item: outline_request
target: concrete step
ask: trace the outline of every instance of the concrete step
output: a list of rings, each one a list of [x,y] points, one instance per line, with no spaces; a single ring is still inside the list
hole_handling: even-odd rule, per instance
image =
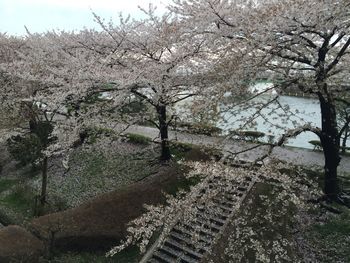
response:
[[[191,263],[196,263],[199,261],[189,257],[180,251],[178,251],[166,246],[161,246],[163,247],[159,248],[159,252],[163,254],[172,258],[172,262],[176,262]]]
[[[242,197],[244,192],[242,192],[235,190],[230,190],[232,191],[227,191],[225,194],[229,195],[233,197],[239,198]]]
[[[183,227],[176,226],[172,229],[177,233],[186,235],[187,237],[191,239],[193,235],[195,230],[193,227],[189,226]],[[214,234],[202,229],[199,233],[199,239],[210,245],[212,245],[211,244],[215,237]]]
[[[249,189],[248,188],[244,186],[240,186],[236,189],[241,192],[245,192]]]
[[[227,217],[225,216],[220,215],[216,213],[205,213],[201,212],[203,213],[197,213],[197,217],[204,220],[208,220],[212,223],[217,224],[219,226],[223,226],[225,224]]]
[[[156,250],[153,254],[151,260],[152,258],[155,262],[160,263],[174,263],[174,258],[170,257],[169,256],[165,254],[160,252],[161,251]]]
[[[251,182],[252,181],[252,177],[247,176],[243,179],[245,179],[245,181]]]
[[[215,237],[216,235],[216,234],[221,230],[216,228],[209,225],[205,223],[207,222],[201,222],[197,219],[194,220],[190,222],[191,227],[193,227],[194,231],[198,231],[197,229],[199,228],[201,229],[200,232],[203,232],[203,234],[207,234],[212,236]]]
[[[181,253],[195,260],[199,260],[203,257],[203,253],[196,251],[191,248],[190,248],[185,245],[181,244],[174,240],[170,239],[169,239],[164,242],[164,246],[162,247],[168,247]]]
[[[216,204],[216,205],[221,214],[222,214],[226,216],[228,216],[232,214],[234,210],[234,208],[229,205],[219,203],[218,201]]]
[[[221,230],[221,226],[223,225],[219,225],[210,221],[210,219],[203,218],[198,217],[196,218],[196,222],[197,222],[202,226],[207,229],[217,233],[218,232]]]
[[[203,253],[208,250],[207,247],[211,244],[209,244],[205,241],[201,239],[198,240],[196,246],[193,243],[193,242],[189,236],[178,233],[174,231],[171,231],[169,234],[169,238],[174,240],[179,243],[185,245],[190,248],[195,250],[199,250],[199,252]]]
[[[199,261],[189,257],[183,253],[175,250],[171,248],[162,246],[164,247],[161,248],[163,254],[164,252],[165,254],[169,253],[173,256],[175,256],[175,257],[172,262],[192,263],[198,263]]]
[[[236,202],[233,202],[226,199],[226,201],[224,198],[216,197],[212,199],[214,200],[213,201],[216,203],[223,205],[227,207],[232,208],[236,205]]]
[[[237,202],[239,201],[239,197],[236,194],[234,195],[226,193],[225,193],[221,195],[218,195],[223,198],[225,200],[236,203]]]

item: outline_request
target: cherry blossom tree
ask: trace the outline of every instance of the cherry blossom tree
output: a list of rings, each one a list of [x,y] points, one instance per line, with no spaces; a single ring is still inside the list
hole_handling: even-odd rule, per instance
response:
[[[350,123],[346,122],[344,126],[338,129],[336,99],[349,92],[348,82],[349,78],[349,49],[350,41],[348,1],[306,1],[302,0],[290,1],[218,1],[214,0],[200,1],[191,0],[185,1],[175,1],[171,8],[190,23],[197,25],[193,27],[200,33],[206,33],[212,36],[225,38],[233,44],[244,43],[248,52],[245,61],[259,74],[267,75],[272,82],[277,83],[279,89],[297,88],[319,100],[321,109],[321,127],[314,127],[307,125],[289,131],[278,141],[277,145],[283,144],[287,138],[295,136],[304,131],[311,131],[319,137],[322,145],[325,159],[325,182],[324,191],[326,196],[334,200],[339,200],[340,190],[337,179],[337,170],[340,160],[339,152],[340,148],[340,138]]]
[[[350,90],[347,85],[349,72],[350,16],[348,11],[349,3],[345,1],[330,2],[326,1],[303,1],[286,1],[282,3],[272,3],[263,7],[263,13],[271,14],[267,19],[275,19],[266,22],[265,28],[269,29],[269,33],[259,31],[253,38],[259,41],[263,41],[263,45],[258,48],[271,57],[265,65],[265,69],[271,71],[275,79],[280,78],[290,86],[296,85],[301,91],[315,96],[319,100],[321,109],[321,127],[316,127],[310,130],[316,134],[320,139],[325,159],[325,181],[324,192],[330,198],[335,200],[339,197],[340,191],[337,181],[337,167],[340,161],[340,139],[349,123],[338,129],[336,99]]]
[[[8,69],[7,64],[15,60],[17,56],[15,50],[18,50],[23,44],[23,40],[18,38],[8,36],[0,33],[0,87],[1,91],[0,102],[1,103],[0,108],[4,113],[1,117],[2,122],[0,128],[0,129],[7,128],[5,123],[14,123],[16,118],[18,119],[18,111],[15,106],[18,101],[16,100],[28,92],[27,87],[21,83],[19,79],[12,77],[9,73]]]
[[[46,202],[48,177],[47,179],[48,159],[52,156],[68,152],[77,138],[77,131],[79,130],[78,119],[67,111],[68,104],[72,101],[72,95],[76,90],[70,91],[70,86],[75,84],[67,78],[73,74],[69,72],[73,67],[67,67],[63,58],[63,48],[58,45],[62,42],[53,41],[55,34],[48,34],[44,35],[34,35],[30,34],[25,38],[19,38],[2,36],[2,43],[6,42],[6,58],[1,60],[0,67],[6,82],[2,87],[3,91],[1,95],[1,100],[10,110],[18,112],[17,118],[22,120],[18,125],[21,129],[21,134],[17,135],[23,138],[28,138],[28,134],[35,137],[40,151],[35,161],[39,163],[42,171],[42,183],[40,197],[39,201],[42,209]],[[71,59],[69,64],[72,65]]]
[[[115,86],[97,90],[110,92],[114,90],[127,92],[147,103],[155,110],[156,120],[148,118],[159,130],[161,143],[161,160],[167,160],[171,158],[168,139],[168,128],[175,115],[168,116],[170,108],[179,102],[194,96],[204,95],[207,85],[205,75],[208,70],[207,64],[213,63],[214,57],[210,57],[205,39],[199,36],[193,36],[187,32],[183,24],[174,17],[171,13],[167,13],[160,17],[154,15],[155,9],[151,5],[149,10],[144,10],[148,18],[139,21],[126,19],[121,19],[119,25],[107,24],[95,14],[95,18],[109,38],[99,48],[93,44],[87,47],[103,60],[101,70],[106,74],[110,74],[108,82]]]

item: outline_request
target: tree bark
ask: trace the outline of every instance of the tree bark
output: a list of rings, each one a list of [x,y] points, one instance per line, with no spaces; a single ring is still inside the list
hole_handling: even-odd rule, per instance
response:
[[[341,149],[342,154],[345,154],[347,145],[347,140],[349,136],[349,127],[347,127],[344,132],[344,137],[342,141],[342,151]]]
[[[46,157],[44,157],[42,164],[42,183],[40,199],[41,208],[43,208],[45,206],[47,193],[47,176],[48,158]]]
[[[325,99],[322,95],[319,95],[321,109],[322,125],[322,129],[320,138],[323,149],[325,160],[325,164],[324,168],[325,170],[324,191],[327,197],[333,200],[337,199],[340,192],[340,189],[338,185],[337,174],[337,168],[341,160],[340,155],[340,139],[338,135],[337,120],[335,105],[330,98]]]
[[[170,160],[171,156],[170,151],[168,136],[168,128],[166,112],[166,105],[160,105],[156,107],[158,116],[159,126],[161,141],[161,155],[160,159],[163,161],[167,161]]]

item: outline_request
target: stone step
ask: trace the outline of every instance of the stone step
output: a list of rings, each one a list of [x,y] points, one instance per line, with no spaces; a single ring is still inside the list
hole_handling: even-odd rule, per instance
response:
[[[226,200],[223,198],[216,197],[212,199],[214,200],[213,201],[216,203],[226,206],[230,208],[234,207],[236,204],[236,202],[231,202],[233,201]]]
[[[219,203],[218,201],[216,204],[217,208],[221,208],[218,210],[222,210],[219,212],[224,215],[228,216],[232,214],[234,210],[234,208],[228,205]]]
[[[227,201],[233,202],[235,203],[239,201],[239,197],[235,194],[235,195],[225,193],[223,194],[218,196],[219,198],[219,196],[223,198],[225,200],[229,200]]]
[[[220,231],[221,230],[213,226],[206,224],[206,222],[202,222],[197,219],[194,220],[190,222],[190,223],[194,230],[195,228],[196,230],[194,231],[198,231],[197,229],[199,228],[202,230],[199,230],[205,234],[208,234],[214,237]]]
[[[170,239],[169,239],[164,242],[164,247],[169,247],[179,252],[180,253],[185,254],[186,256],[191,258],[195,260],[199,260],[203,257],[203,253],[198,252],[186,246],[181,244],[174,240]]]
[[[252,180],[252,178],[248,176],[247,175],[244,179],[246,180],[244,181],[248,181],[251,182]]]
[[[197,217],[200,218],[205,219],[203,220],[208,220],[213,223],[217,224],[219,226],[223,226],[225,224],[227,217],[225,216],[220,215],[216,213],[211,213],[199,212],[201,213],[197,213]]]
[[[194,233],[194,228],[189,226],[185,227],[182,227],[176,226],[172,229],[177,233],[186,235],[187,237],[191,239]],[[211,233],[206,232],[208,231],[203,230],[202,229],[199,233],[199,239],[210,245],[214,239],[216,237]]]
[[[196,247],[193,243],[193,242],[189,236],[181,234],[177,232],[173,231],[172,230],[169,234],[169,238],[170,238],[181,244],[184,244],[190,248],[196,249],[196,248],[201,252],[203,253],[208,250],[207,248],[210,244],[200,238],[197,242]]]
[[[172,258],[172,262],[176,262],[191,263],[196,263],[199,261],[189,257],[180,251],[178,251],[166,246],[161,246],[163,247],[159,248],[160,253],[164,254]]]
[[[210,218],[209,220],[204,218],[197,217],[196,219],[196,223],[197,223],[205,228],[210,230],[214,232],[218,232],[221,230],[221,226],[223,225],[219,225],[210,221]]]
[[[156,250],[153,254],[151,259],[155,260],[155,262],[160,263],[172,263],[174,262],[174,258],[170,257],[165,254],[162,253],[158,250]]]
[[[241,192],[245,192],[249,189],[248,188],[244,186],[240,186],[236,189]]]
[[[235,190],[230,190],[232,191],[228,191],[224,194],[227,194],[233,197],[239,198],[243,196],[243,192],[242,192]]]

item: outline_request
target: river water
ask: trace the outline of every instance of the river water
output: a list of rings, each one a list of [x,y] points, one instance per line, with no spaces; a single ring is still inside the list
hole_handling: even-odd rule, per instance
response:
[[[252,120],[249,125],[245,125],[249,117],[253,116],[258,107],[277,97],[274,91],[269,94],[263,95],[255,98],[251,101],[252,105],[243,102],[241,106],[231,107],[219,107],[221,112],[217,121],[212,124],[222,129],[224,134],[228,134],[230,131],[239,129],[244,130],[264,132],[266,136],[258,140],[267,142],[269,137],[276,142],[287,130],[296,128],[306,124],[310,124],[315,127],[321,127],[321,120],[320,105],[318,99],[288,96],[278,96],[275,102],[261,109],[260,115]],[[311,132],[303,132],[296,137],[289,139],[285,145],[303,148],[313,149],[315,147],[308,141],[315,140],[319,140],[318,136]],[[270,86],[269,83],[255,85],[252,90],[259,91]],[[185,111],[180,111],[179,116],[185,116],[186,121],[191,121],[191,113],[183,115]],[[185,104],[193,104],[189,99]],[[180,106],[183,110],[185,105]],[[349,139],[347,145],[350,145]]]
[[[314,126],[320,127],[321,123],[320,106],[318,100],[314,99],[288,96],[279,96],[277,101],[262,109],[260,113],[261,115],[254,119],[254,123],[251,125],[244,126],[242,130],[254,130],[265,133],[267,135],[274,136],[275,141],[276,140],[289,129],[293,129],[308,123]],[[266,103],[275,97],[266,95],[258,98],[254,99],[255,107],[253,106],[249,109],[239,110],[239,107],[234,107],[232,110],[222,113],[222,120],[217,123],[218,127],[222,128],[225,132],[234,129],[242,128],[248,118],[256,112],[256,106]],[[295,138],[289,139],[286,145],[304,148],[314,148],[309,142],[310,140],[320,140],[316,135],[310,132],[305,132],[300,134]],[[266,137],[263,141],[267,141]]]

